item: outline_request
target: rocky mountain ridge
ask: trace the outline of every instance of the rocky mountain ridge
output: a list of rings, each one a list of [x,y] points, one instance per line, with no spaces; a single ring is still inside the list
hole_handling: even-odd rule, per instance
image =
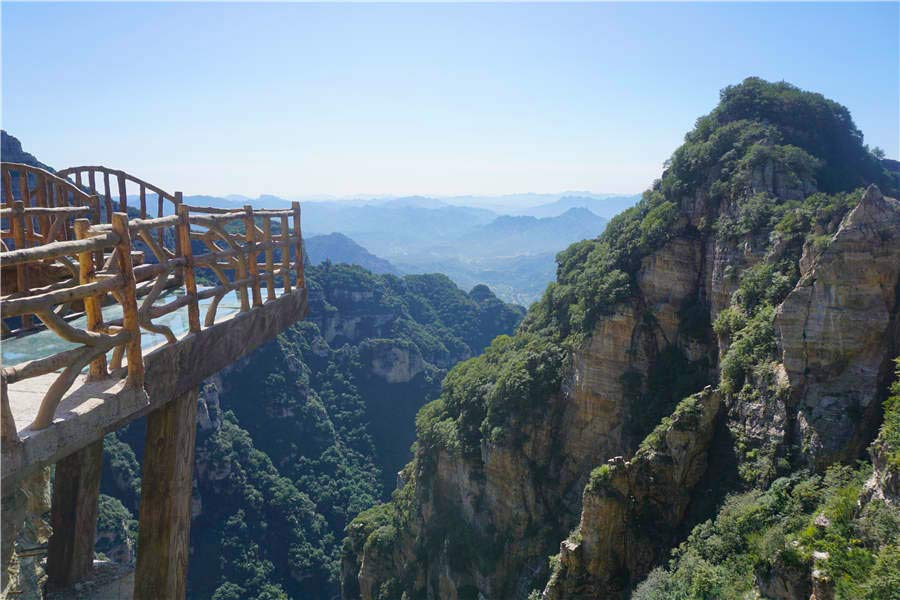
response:
[[[891,180],[864,147],[845,107],[791,86],[751,79],[723,91],[721,105],[698,122],[661,177],[636,208],[613,220],[602,237],[575,245],[559,255],[557,279],[512,338],[497,340],[483,356],[456,367],[444,381],[442,397],[419,412],[417,451],[390,503],[361,514],[347,529],[342,570],[343,598],[496,598],[538,596],[549,598],[625,598],[653,572],[655,588],[644,588],[645,598],[735,597],[763,586],[755,578],[763,564],[742,565],[718,592],[656,592],[681,584],[680,562],[659,573],[671,548],[687,538],[684,556],[693,556],[692,528],[708,519],[724,528],[732,494],[752,494],[755,502],[779,490],[823,485],[823,497],[842,487],[814,478],[800,485],[801,473],[824,473],[863,456],[878,427],[898,347],[898,283],[900,279],[900,206],[869,183],[891,190]],[[865,551],[875,564],[893,550],[874,541]],[[770,548],[760,560],[776,561],[784,552]],[[824,547],[822,539],[811,536],[802,548]],[[833,580],[845,576],[841,564],[830,566]],[[871,562],[855,576],[860,582],[872,572]],[[797,558],[808,579],[812,566]],[[814,127],[806,117],[813,112],[821,117]],[[846,488],[859,478],[841,475]],[[705,557],[711,570],[721,564]]]

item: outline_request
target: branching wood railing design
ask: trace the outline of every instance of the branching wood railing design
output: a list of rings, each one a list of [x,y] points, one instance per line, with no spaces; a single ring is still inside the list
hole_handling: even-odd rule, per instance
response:
[[[110,212],[107,224],[95,206],[69,208],[65,214],[74,216],[70,237],[32,246],[4,247],[0,259],[3,268],[27,267],[44,262],[69,262],[72,272],[71,280],[56,282],[33,290],[26,286],[0,298],[1,319],[34,314],[47,329],[78,347],[35,360],[2,368],[3,439],[16,440],[16,430],[9,405],[8,386],[29,378],[59,373],[47,390],[31,428],[36,431],[52,424],[57,406],[86,367],[89,380],[125,376],[127,385],[143,385],[141,329],[163,335],[168,343],[177,343],[176,333],[157,319],[186,307],[189,334],[214,325],[219,304],[233,290],[240,301],[241,312],[263,305],[263,286],[267,303],[282,295],[305,287],[299,202],[285,210],[255,210],[249,205],[238,211],[187,206],[180,202],[182,195],[161,193],[159,197],[174,203],[175,215],[159,209],[155,218],[146,218],[145,204],[141,202],[141,217],[129,220],[125,212]],[[30,214],[21,200],[15,199],[2,215],[9,219]],[[85,329],[79,329],[62,317],[75,306],[86,319]],[[142,242],[154,259],[135,266],[132,249]],[[103,306],[120,305],[123,317],[104,319]],[[198,274],[211,273],[217,282],[212,287],[198,287]],[[163,292],[174,287],[182,290],[167,302],[159,305]],[[162,190],[135,178],[128,179],[155,193]],[[65,172],[101,172],[99,167],[85,167]],[[209,300],[201,326],[201,303]]]
[[[304,287],[302,244],[299,203],[294,202],[291,210],[254,210],[251,205],[245,206],[243,211],[230,211],[214,208],[185,207],[191,227],[190,239],[202,243],[208,253],[193,258],[197,269],[207,269],[215,275],[219,284],[198,293],[201,299],[212,298],[204,320],[205,327],[214,323],[218,305],[228,292],[236,289],[242,312],[262,304],[262,286],[266,287],[266,300],[275,298],[276,281],[282,281],[284,293],[290,293],[292,275],[298,287]],[[264,262],[257,263],[260,253],[264,254]],[[278,233],[273,233],[273,219],[277,219],[275,227]],[[296,257],[291,261],[292,251]]]
[[[99,198],[86,192],[70,182],[38,167],[14,163],[2,163],[2,195],[4,208],[0,209],[0,220],[3,224],[0,234],[0,246],[4,251],[34,247],[57,241],[74,240],[74,219],[87,218],[96,224],[100,217]],[[76,285],[78,278],[78,268],[68,256],[60,255],[27,264],[10,265],[3,270],[2,295],[11,297],[32,295],[32,286],[42,287],[51,282],[58,288]],[[27,313],[20,315],[21,329],[31,329],[34,317]],[[3,324],[4,336],[10,332],[5,320]]]
[[[114,214],[110,231],[93,231],[88,220],[80,219],[75,222],[76,240],[52,242],[41,246],[13,250],[0,254],[0,260],[5,265],[29,264],[36,261],[74,255],[78,256],[79,282],[76,286],[57,289],[38,290],[32,295],[3,299],[0,305],[4,318],[33,313],[51,330],[65,340],[80,346],[53,355],[2,369],[3,388],[18,381],[49,374],[62,369],[45,394],[32,428],[41,429],[51,424],[57,406],[83,369],[90,364],[89,378],[107,377],[106,352],[113,350],[111,365],[114,370],[121,368],[123,356],[128,356],[127,381],[128,385],[143,385],[143,373],[133,271],[130,254],[130,235],[127,217]],[[100,300],[107,294],[113,294],[122,303],[124,319],[120,325],[103,323]],[[74,302],[83,301],[88,329],[79,329],[58,315],[57,307]],[[108,267],[100,272],[95,269],[95,254],[111,250]],[[7,394],[3,389],[3,415],[10,415]],[[8,424],[4,423],[4,434],[9,433]]]

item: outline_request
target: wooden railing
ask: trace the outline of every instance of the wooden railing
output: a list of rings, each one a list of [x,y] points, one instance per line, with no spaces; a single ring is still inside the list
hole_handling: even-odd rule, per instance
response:
[[[0,298],[0,318],[5,319],[35,315],[43,326],[78,347],[2,369],[3,438],[8,441],[17,439],[9,403],[8,386],[23,380],[60,372],[46,392],[30,429],[37,430],[52,424],[58,404],[87,367],[88,380],[126,376],[126,385],[142,386],[141,329],[163,335],[169,344],[179,341],[173,330],[155,320],[181,309],[187,309],[189,334],[214,325],[219,304],[228,293],[235,290],[242,312],[263,305],[263,286],[267,303],[295,289],[305,288],[299,202],[285,210],[255,210],[249,205],[238,211],[187,206],[180,202],[181,194],[166,195],[163,191],[159,198],[172,200],[176,214],[167,215],[159,208],[156,218],[128,218],[124,212],[110,212],[109,224],[100,222],[94,206],[64,213],[73,216],[72,237],[28,247],[3,248],[0,259],[3,268],[28,268],[38,264],[69,264],[71,277],[33,290],[25,286]],[[9,220],[30,214],[21,200],[14,200],[2,215]],[[134,265],[132,249],[143,243],[155,261]],[[86,326],[80,330],[63,317],[68,313],[84,314]],[[103,306],[121,305],[122,318],[104,319]],[[182,291],[164,304],[158,304],[162,293],[175,287]],[[210,300],[201,326],[201,301]],[[198,286],[198,280],[213,280],[213,286]],[[157,192],[160,188],[141,182],[143,188]],[[92,174],[100,167],[82,167]],[[143,201],[140,214],[147,214]]]
[[[304,287],[302,244],[299,203],[294,202],[291,210],[256,210],[247,204],[242,211],[230,211],[214,208],[204,208],[185,206],[182,210],[189,215],[190,240],[201,242],[208,252],[193,259],[197,269],[206,269],[212,272],[218,280],[218,285],[199,292],[200,299],[212,299],[204,320],[206,326],[213,324],[219,303],[229,291],[236,289],[242,312],[262,304],[262,288],[265,284],[267,301],[275,298],[276,281],[281,281],[285,293],[291,292],[291,277],[294,276],[297,287]],[[260,253],[264,254],[264,263],[257,262]],[[273,233],[273,219],[278,219],[274,225],[278,233]],[[292,250],[296,259],[290,261]]]
[[[182,203],[181,192],[169,193],[154,185],[123,171],[101,166],[78,166],[64,169],[56,173],[59,177],[70,180],[74,177],[74,185],[87,190],[91,194],[102,198],[102,211],[107,223],[111,223],[110,216],[115,210],[127,213],[129,205],[128,184],[137,187],[138,196],[137,205],[132,207],[139,211],[140,218],[144,219],[149,218],[148,203],[153,201],[146,196],[148,191],[156,195],[156,218],[177,213],[177,205]],[[114,177],[116,184],[115,190],[110,183]],[[113,201],[114,192],[117,198],[117,207]],[[98,186],[99,180],[103,185],[102,191]]]
[[[79,281],[77,285],[63,288],[34,290],[32,294],[13,298],[4,297],[0,303],[3,319],[26,314],[35,314],[46,327],[68,342],[79,344],[76,348],[2,369],[4,415],[12,416],[8,408],[7,385],[62,370],[47,390],[31,428],[41,429],[51,424],[57,406],[83,369],[90,365],[89,378],[107,377],[106,353],[113,349],[111,367],[119,370],[126,348],[129,362],[127,372],[128,384],[143,385],[143,363],[140,352],[140,334],[137,319],[131,317],[137,313],[134,291],[134,276],[130,254],[130,235],[127,217],[120,213],[113,216],[112,230],[102,232],[93,230],[88,219],[78,219],[75,224],[76,240],[53,242],[41,246],[13,250],[0,254],[3,265],[25,265],[39,261],[77,255]],[[121,302],[125,319],[121,325],[104,324],[101,311],[102,297],[111,293]],[[78,329],[62,318],[57,309],[77,301],[83,302],[88,329]],[[95,255],[111,250],[110,258],[102,272],[95,269]],[[8,424],[4,422],[4,434],[9,433]]]
[[[13,241],[17,248],[42,244],[58,240],[73,239],[72,215],[88,216],[94,223],[99,222],[100,213],[99,198],[64,178],[37,167],[15,163],[1,163],[3,206],[9,209],[13,208],[15,201],[21,201],[27,210],[21,229],[21,243],[15,243],[16,229],[4,230],[3,239]],[[78,211],[66,210],[78,207]]]

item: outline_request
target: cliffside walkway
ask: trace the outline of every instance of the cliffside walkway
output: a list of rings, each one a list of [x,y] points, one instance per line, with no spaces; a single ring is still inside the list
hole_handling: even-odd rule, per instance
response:
[[[0,316],[3,324],[2,415],[3,566],[5,571],[22,517],[14,497],[22,481],[48,465],[56,464],[51,511],[52,535],[47,546],[47,590],[67,590],[90,575],[96,531],[103,436],[143,416],[148,416],[142,483],[134,599],[184,598],[189,536],[191,487],[198,384],[306,316],[306,302],[299,203],[286,210],[233,210],[185,205],[181,193],[171,193],[123,172],[97,166],[71,168],[54,174],[28,165],[2,163],[2,231]]]

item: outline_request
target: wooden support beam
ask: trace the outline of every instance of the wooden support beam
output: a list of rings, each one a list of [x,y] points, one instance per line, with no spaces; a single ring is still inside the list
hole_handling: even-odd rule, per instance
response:
[[[102,468],[102,457],[103,443],[101,439],[59,461],[56,466],[52,496],[51,523],[53,531],[48,544],[47,564],[48,588],[53,589],[67,589],[91,573],[97,524],[99,491]]]
[[[170,402],[148,415],[144,460],[142,470],[142,485],[139,520],[138,552],[135,576],[134,600],[182,600],[185,596],[191,517],[190,511],[198,392],[194,390]]]

